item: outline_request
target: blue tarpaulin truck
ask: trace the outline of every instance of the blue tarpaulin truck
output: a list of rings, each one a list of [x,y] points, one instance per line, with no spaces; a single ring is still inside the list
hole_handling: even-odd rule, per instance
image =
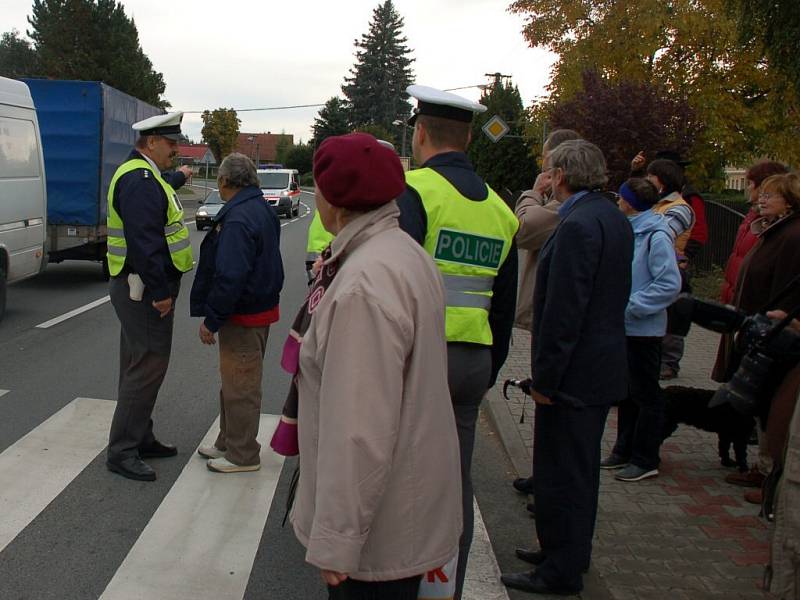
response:
[[[47,249],[49,263],[72,259],[101,261],[107,275],[105,259],[106,239],[107,191],[114,172],[131,151],[136,138],[131,124],[164,111],[99,82],[34,79],[22,79],[28,85],[37,112],[45,165],[47,196]]]

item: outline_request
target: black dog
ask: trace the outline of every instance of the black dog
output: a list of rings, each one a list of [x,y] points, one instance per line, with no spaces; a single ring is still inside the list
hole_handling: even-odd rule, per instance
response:
[[[681,423],[695,427],[704,431],[718,433],[718,451],[722,466],[730,467],[736,466],[740,472],[748,471],[747,458],[747,444],[755,424],[755,419],[740,414],[727,403],[714,408],[709,408],[708,404],[715,390],[676,386],[671,386],[661,390],[665,398],[665,422],[664,439],[670,437]],[[728,449],[733,445],[735,461],[731,460]]]

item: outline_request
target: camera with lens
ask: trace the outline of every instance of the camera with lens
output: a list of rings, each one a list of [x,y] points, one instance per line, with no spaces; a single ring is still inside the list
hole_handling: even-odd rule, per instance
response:
[[[720,333],[736,333],[734,349],[738,366],[729,381],[720,385],[708,405],[713,408],[727,402],[739,413],[749,416],[763,416],[768,409],[770,400],[786,373],[800,361],[800,336],[787,326],[798,311],[794,311],[784,319],[773,321],[764,314],[749,315],[733,307],[716,302],[703,300],[684,294],[679,297],[674,307],[678,313],[704,328]]]

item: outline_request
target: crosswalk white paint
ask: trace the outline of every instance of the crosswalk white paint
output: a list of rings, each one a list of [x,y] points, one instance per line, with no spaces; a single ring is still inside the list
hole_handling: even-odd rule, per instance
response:
[[[284,458],[268,450],[261,454],[261,471],[233,474],[212,473],[207,469],[205,460],[198,456],[192,457],[131,550],[102,595],[100,600],[125,600],[163,598],[174,600],[214,600],[243,598],[283,463]],[[280,417],[270,415],[261,415],[259,441],[265,449]],[[218,432],[218,420],[212,426],[201,445],[212,444]]]
[[[205,460],[196,455],[191,458],[104,591],[101,600],[128,600],[162,598],[173,600],[240,600],[244,596],[258,548],[271,541],[261,539],[283,465],[283,457],[264,450],[261,471],[241,474],[219,474],[208,471]],[[0,552],[66,488],[105,447],[115,406],[114,401],[86,398],[77,398],[0,454]],[[508,600],[509,596],[499,579],[500,572],[479,507],[475,501],[475,525],[463,596],[464,600]],[[261,414],[259,440],[265,449],[280,417]],[[212,444],[218,432],[218,418],[207,433],[201,445]],[[0,397],[9,391],[0,390]]]
[[[88,465],[107,444],[109,427],[115,406],[113,401],[85,398],[77,398],[4,451],[0,457],[0,551],[4,548]]]

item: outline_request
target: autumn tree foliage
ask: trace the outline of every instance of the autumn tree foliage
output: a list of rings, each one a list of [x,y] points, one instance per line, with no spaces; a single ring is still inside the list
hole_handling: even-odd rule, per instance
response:
[[[608,82],[640,82],[661,88],[671,97],[687,101],[703,128],[691,150],[690,178],[702,185],[718,175],[720,163],[731,162],[747,163],[753,156],[770,155],[792,163],[800,161],[800,146],[796,142],[800,112],[797,99],[786,85],[786,79],[765,60],[759,42],[742,40],[737,29],[737,20],[726,5],[729,0],[638,0],[634,2],[617,2],[613,0],[514,0],[509,10],[526,17],[523,34],[532,46],[543,46],[559,54],[550,87],[550,106],[570,100],[583,89],[585,70],[593,70]]]
[[[219,108],[212,111],[206,110],[202,113],[201,117],[204,125],[201,131],[203,142],[208,144],[217,164],[221,163],[224,158],[235,148],[241,122],[234,108]]]

